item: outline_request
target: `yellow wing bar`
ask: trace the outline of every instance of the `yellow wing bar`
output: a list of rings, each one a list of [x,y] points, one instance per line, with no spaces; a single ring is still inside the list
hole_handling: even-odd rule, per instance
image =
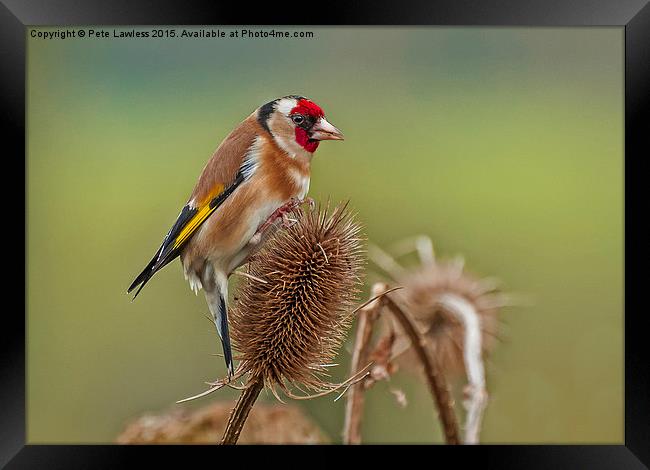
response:
[[[184,242],[196,229],[216,208],[211,208],[208,204],[202,208],[197,213],[188,223],[181,231],[177,237],[174,241],[173,248],[176,248],[182,245]]]
[[[202,201],[202,206],[198,211],[186,224],[181,230],[174,241],[173,248],[176,248],[182,245],[218,206],[216,205],[212,206],[211,201],[217,196],[223,192],[224,186],[222,185],[217,185],[206,198]]]

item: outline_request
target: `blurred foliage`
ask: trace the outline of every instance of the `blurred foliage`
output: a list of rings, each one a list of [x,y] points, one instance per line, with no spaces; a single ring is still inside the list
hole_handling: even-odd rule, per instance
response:
[[[346,142],[323,143],[314,158],[311,195],[316,199],[350,199],[372,242],[382,245],[419,233],[432,236],[438,255],[462,253],[470,270],[500,277],[508,291],[529,294],[533,305],[504,311],[501,342],[487,367],[490,396],[482,433],[483,442],[623,442],[623,32],[621,28],[326,28],[314,28],[315,39],[156,40],[72,39],[47,41],[28,38],[27,274],[28,374],[28,442],[112,442],[128,420],[147,410],[166,408],[176,400],[203,390],[204,383],[225,373],[215,329],[206,319],[207,307],[202,295],[195,298],[184,281],[178,261],[157,275],[133,304],[124,290],[153,254],[187,198],[203,166],[222,138],[258,105],[284,94],[301,93],[322,105],[330,121],[345,132]],[[416,379],[400,373],[388,384],[380,384],[368,394],[364,433],[367,442],[441,442],[430,397]],[[328,397],[301,403],[335,442],[340,440],[344,403]],[[404,409],[397,407],[387,387],[402,387],[410,404]],[[346,376],[349,356],[344,351],[334,379]],[[222,390],[218,400],[235,398],[234,391]]]
[[[174,408],[170,411],[159,413],[146,413],[130,422],[118,436],[116,442],[122,444],[216,444],[220,442],[231,412],[237,401],[231,401],[215,401],[191,411],[185,408]],[[252,408],[237,444],[311,444],[330,443],[329,439],[300,408],[294,405],[274,403],[258,403]]]

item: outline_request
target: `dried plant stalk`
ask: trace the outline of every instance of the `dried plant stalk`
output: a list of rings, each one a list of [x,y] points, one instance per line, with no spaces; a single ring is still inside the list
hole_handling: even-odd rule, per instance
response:
[[[383,302],[383,298],[379,298],[360,309],[354,346],[351,362],[351,375],[357,374],[367,362],[370,350],[370,341],[372,337],[373,327],[379,315]],[[346,405],[343,444],[361,444],[361,427],[364,405],[364,382],[352,386],[348,394]],[[371,298],[375,298],[383,294],[389,287],[383,283],[375,283],[371,292]]]
[[[459,444],[460,442],[457,419],[454,410],[453,404],[447,383],[443,375],[439,370],[435,360],[430,357],[426,347],[426,343],[423,337],[417,330],[412,319],[397,305],[395,301],[388,296],[385,296],[386,305],[409,337],[413,348],[423,366],[426,379],[438,409],[440,419],[442,423],[446,441],[449,444]]]
[[[246,420],[263,387],[263,382],[260,378],[254,377],[249,382],[247,386],[243,391],[238,400],[228,420],[221,442],[224,445],[236,444],[238,440]]]
[[[443,374],[427,349],[425,339],[418,330],[413,319],[392,299],[387,295],[390,291],[385,283],[376,283],[372,290],[372,298],[378,298],[361,308],[352,360],[351,370],[354,374],[361,365],[370,359],[370,343],[372,335],[372,329],[382,312],[383,308],[387,306],[408,337],[424,370],[430,390],[437,408],[447,444],[460,444],[458,425],[449,389]],[[386,368],[375,377],[373,373],[362,383],[353,386],[347,401],[343,437],[346,444],[361,444],[361,426],[364,404],[364,393],[366,388],[372,385],[377,379],[385,378],[394,372],[390,359],[395,337],[392,333],[380,340],[372,356],[381,363],[376,368]]]

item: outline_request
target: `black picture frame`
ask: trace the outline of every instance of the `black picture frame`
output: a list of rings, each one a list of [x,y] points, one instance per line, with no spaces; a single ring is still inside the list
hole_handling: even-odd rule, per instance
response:
[[[238,8],[237,3],[152,1],[142,0],[92,1],[58,0],[2,0],[0,7],[0,27],[2,119],[5,174],[4,231],[15,236],[4,255],[18,254],[21,244],[26,262],[27,204],[21,205],[13,189],[14,174],[22,174],[26,186],[25,122],[26,27],[40,25],[140,25],[163,24],[203,25],[207,24],[304,25],[308,19],[322,25],[409,25],[556,26],[621,26],[625,32],[625,316],[625,445],[556,445],[478,446],[458,448],[443,446],[427,451],[433,463],[443,451],[456,467],[469,459],[500,468],[648,468],[650,461],[650,378],[642,296],[647,295],[641,284],[649,278],[639,269],[648,256],[647,231],[642,230],[644,208],[642,203],[645,174],[639,166],[650,153],[647,146],[650,87],[650,7],[647,0],[448,0],[409,2],[359,1],[338,5],[331,4],[310,13],[310,3],[297,2],[287,9],[274,2],[261,3],[249,8]],[[119,468],[133,464],[143,457],[147,459],[167,458],[170,446],[97,446],[65,445],[47,446],[26,444],[25,320],[9,301],[19,290],[5,282],[5,302],[0,349],[0,464],[10,468]],[[204,458],[220,466],[227,454],[251,456],[251,447],[230,448],[217,454],[212,446],[189,447],[173,446],[189,459]],[[5,261],[6,277],[17,284],[16,264]],[[22,239],[14,228],[22,207],[25,232]],[[347,447],[353,453],[368,447]]]

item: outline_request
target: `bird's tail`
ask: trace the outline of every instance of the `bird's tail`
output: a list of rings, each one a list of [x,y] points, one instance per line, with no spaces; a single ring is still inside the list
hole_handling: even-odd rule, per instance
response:
[[[225,360],[228,371],[228,376],[231,377],[234,373],[234,369],[229,332],[227,309],[227,304],[224,296],[220,294],[219,304],[220,302],[219,313],[215,321],[221,341]]]
[[[227,277],[215,276],[217,277],[215,285],[213,289],[206,289],[206,285],[203,286],[205,291],[206,298],[221,340],[225,360],[228,371],[228,376],[231,377],[234,373],[234,367],[229,332],[227,306],[228,286]]]

